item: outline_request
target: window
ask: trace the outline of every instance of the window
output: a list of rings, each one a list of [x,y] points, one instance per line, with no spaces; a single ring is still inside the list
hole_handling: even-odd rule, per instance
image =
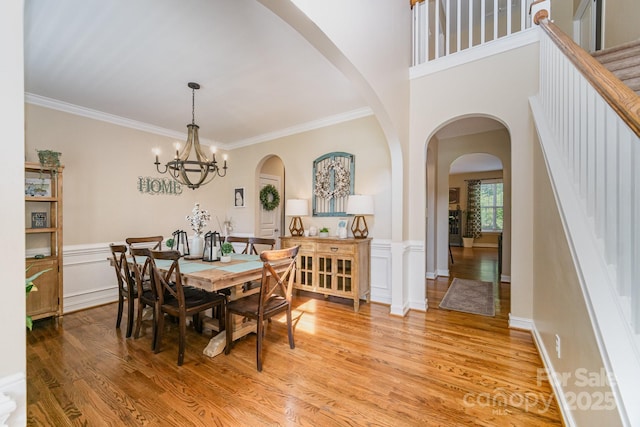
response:
[[[490,232],[495,231],[502,231],[503,227],[503,184],[502,180],[493,180],[489,181],[483,181],[481,184],[481,199],[480,197],[482,231]]]

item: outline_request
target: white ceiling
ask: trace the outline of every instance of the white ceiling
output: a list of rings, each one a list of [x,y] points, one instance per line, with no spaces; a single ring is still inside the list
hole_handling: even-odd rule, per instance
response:
[[[370,114],[370,109],[342,74],[293,29],[255,0],[191,0],[179,2],[172,0],[26,0],[25,5],[25,85],[29,102],[145,129],[182,140],[191,121],[191,92],[186,83],[193,81],[202,85],[195,95],[195,121],[200,127],[201,142],[230,148],[271,139],[298,131]],[[484,131],[500,126],[493,120],[473,118],[455,122],[439,131],[438,136],[444,138]]]
[[[26,0],[25,5],[25,83],[28,101],[56,107],[89,109],[141,123],[172,133],[186,134],[186,124],[191,122],[191,90],[186,86],[190,80],[201,84],[195,98],[195,117],[203,142],[228,144],[258,141],[270,135],[317,121],[369,114],[366,105],[343,75],[295,31],[255,0],[191,0],[179,2],[172,0]]]

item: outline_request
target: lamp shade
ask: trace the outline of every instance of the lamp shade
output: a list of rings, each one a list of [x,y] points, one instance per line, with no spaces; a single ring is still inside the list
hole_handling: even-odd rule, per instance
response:
[[[356,215],[374,215],[374,208],[373,197],[369,195],[349,195],[347,203],[347,209],[346,213]]]
[[[307,216],[309,211],[308,208],[308,201],[305,199],[287,199],[286,204],[285,210],[287,216]]]

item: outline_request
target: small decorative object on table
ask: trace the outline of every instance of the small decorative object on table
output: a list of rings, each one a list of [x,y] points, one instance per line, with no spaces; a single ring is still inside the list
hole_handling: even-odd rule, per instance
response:
[[[190,255],[197,258],[202,258],[204,247],[204,240],[202,236],[204,229],[207,225],[206,221],[210,220],[210,215],[207,210],[200,210],[200,204],[196,202],[191,215],[186,216],[186,220],[189,221],[194,232],[192,239],[190,251]]]
[[[220,262],[229,262],[231,261],[231,257],[230,255],[233,251],[233,247],[231,243],[225,242],[221,247],[222,256],[220,260],[222,261]]]
[[[319,230],[319,237],[328,237],[329,235],[329,229],[326,227],[324,227]]]
[[[208,231],[204,236],[204,246],[203,261],[207,261],[210,262],[214,261],[218,261],[220,258],[219,250],[221,249],[221,240],[219,232],[214,232]]]

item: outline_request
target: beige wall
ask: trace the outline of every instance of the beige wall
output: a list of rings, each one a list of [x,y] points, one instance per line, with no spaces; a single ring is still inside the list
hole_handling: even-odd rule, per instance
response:
[[[479,115],[492,118],[504,124],[509,134],[511,149],[510,156],[512,173],[511,184],[512,227],[510,241],[505,234],[504,245],[511,246],[511,241],[515,242],[510,253],[512,293],[512,316],[530,320],[532,316],[531,294],[533,273],[531,255],[531,243],[533,235],[532,198],[533,185],[532,166],[533,126],[528,100],[538,89],[538,64],[539,50],[537,44],[531,44],[499,55],[484,58],[463,66],[453,67],[412,80],[411,147],[409,166],[412,175],[411,194],[415,195],[409,202],[410,216],[410,239],[423,241],[425,236],[426,190],[426,147],[432,136],[437,130],[459,118]],[[440,158],[443,144],[439,143],[438,154]],[[483,76],[481,82],[473,76]],[[448,179],[448,168],[444,179]],[[448,183],[444,194],[448,194]],[[447,199],[444,204],[446,210],[448,203]]]
[[[62,153],[61,161],[64,165],[64,246],[122,241],[128,236],[161,234],[168,237],[175,229],[184,229],[189,234],[193,233],[184,217],[191,213],[194,203],[198,202],[213,215],[223,216],[234,199],[227,182],[229,178],[217,178],[205,187],[195,190],[184,188],[181,196],[143,194],[138,189],[138,177],[163,177],[155,169],[152,151],[153,147],[162,147],[161,161],[170,157],[172,139],[42,107],[26,104],[26,134],[25,153],[27,160],[37,161],[36,149],[52,149]],[[229,177],[233,176],[243,165],[241,159],[230,156]]]
[[[537,231],[534,236],[533,254],[535,275],[533,297],[534,322],[551,365],[549,370],[567,378],[564,389],[568,399],[572,396],[582,400],[573,401],[573,407],[579,407],[579,402],[595,402],[612,391],[608,386],[582,386],[581,379],[584,373],[591,375],[594,380],[603,379],[601,371],[604,367],[596,341],[584,297],[574,265],[549,179],[540,145],[535,145],[534,227]],[[573,410],[573,416],[577,425],[610,426],[617,426],[621,424],[618,412],[613,410]],[[561,357],[557,356],[555,349],[555,334],[561,338]],[[599,400],[603,407],[609,405],[605,401]]]
[[[368,220],[371,237],[389,239],[390,209],[390,160],[383,133],[372,116],[236,150],[230,151],[228,174],[197,190],[184,189],[180,196],[140,194],[137,185],[139,176],[161,177],[153,164],[152,148],[161,145],[168,154],[172,139],[54,110],[27,104],[26,155],[28,160],[37,161],[36,149],[53,149],[61,152],[64,166],[64,246],[122,241],[128,236],[159,234],[167,236],[180,227],[191,234],[186,218],[196,201],[213,216],[208,229],[219,229],[215,216],[222,222],[227,217],[234,219],[234,232],[252,234],[255,229],[255,210],[258,205],[257,178],[260,172],[258,165],[267,157],[276,155],[283,161],[286,180],[282,202],[289,194],[310,199],[312,188],[312,161],[321,155],[333,151],[346,151],[356,155],[355,189],[357,193],[374,195],[376,214]],[[234,187],[245,187],[245,209],[233,208],[233,191]],[[305,225],[324,225],[335,228],[336,219],[315,219],[305,218]],[[263,165],[268,174],[281,175],[281,167],[269,160]]]
[[[636,40],[640,38],[640,2],[636,0],[605,0],[605,22],[604,26],[605,36],[605,47],[613,47],[628,42]]]
[[[390,159],[385,138],[374,116],[363,118],[254,145],[234,150],[231,154],[234,158],[242,159],[244,167],[238,170],[230,181],[230,185],[245,187],[247,200],[258,200],[258,194],[256,176],[256,167],[263,159],[275,154],[283,161],[285,178],[284,191],[280,198],[284,201],[289,198],[303,198],[311,200],[313,187],[313,161],[324,154],[336,151],[344,151],[355,155],[355,182],[354,191],[358,194],[369,194],[374,196],[375,215],[367,219],[370,236],[376,239],[390,239],[391,206]],[[339,217],[310,217],[302,218],[305,228],[315,225],[319,227],[326,226],[335,231]],[[246,212],[237,212],[240,229],[252,231],[255,227],[251,206]]]

